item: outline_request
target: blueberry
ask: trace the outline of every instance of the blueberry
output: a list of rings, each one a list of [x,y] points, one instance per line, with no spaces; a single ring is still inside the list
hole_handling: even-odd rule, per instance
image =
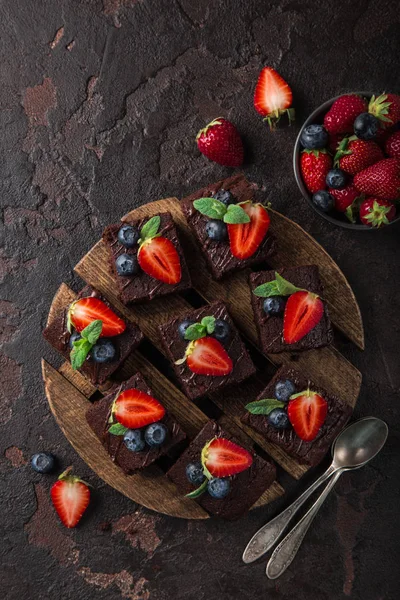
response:
[[[266,314],[270,316],[277,316],[283,313],[285,306],[286,298],[282,296],[273,296],[265,298],[263,305],[263,309]]]
[[[56,463],[56,459],[54,455],[50,453],[45,452],[41,452],[33,455],[31,459],[31,465],[34,470],[39,473],[44,474],[50,473],[54,470]]]
[[[139,266],[138,261],[136,256],[132,255],[124,254],[120,254],[115,261],[117,273],[121,276],[128,276],[126,277],[132,276],[138,274],[139,270]]]
[[[145,446],[145,441],[143,437],[142,431],[139,429],[128,429],[125,433],[123,439],[125,445],[128,450],[134,452],[139,452],[144,450]]]
[[[288,379],[280,380],[276,383],[275,388],[275,398],[280,401],[284,402],[288,402],[290,398],[296,391],[295,387],[292,381]]]
[[[188,480],[194,485],[199,485],[204,482],[205,476],[203,470],[202,464],[199,462],[195,463],[189,463],[186,467],[186,475]]]
[[[108,339],[104,338],[100,338],[97,342],[93,347],[90,355],[93,361],[97,363],[102,363],[111,362],[116,356],[116,349],[113,343]]]
[[[369,113],[362,113],[354,120],[354,132],[356,136],[360,139],[365,140],[371,140],[375,138],[378,132],[380,126],[379,121],[375,116]]]
[[[290,422],[288,416],[286,412],[283,408],[276,408],[269,413],[268,417],[268,421],[274,428],[279,429],[285,429],[290,426]]]
[[[162,423],[158,422],[150,425],[146,428],[145,433],[145,440],[148,445],[153,447],[157,447],[162,445],[165,441],[167,437],[168,433],[168,428]]]
[[[215,324],[215,328],[213,333],[213,337],[222,343],[226,343],[229,339],[231,335],[231,329],[229,325],[225,320],[221,319],[216,319]]]
[[[215,193],[212,197],[218,200],[227,206],[236,202],[235,198],[230,191],[222,189],[219,190],[219,191]]]
[[[304,128],[301,134],[300,141],[303,147],[307,149],[320,149],[326,147],[328,140],[328,133],[322,125],[313,124]]]
[[[336,168],[330,170],[327,174],[326,179],[326,183],[328,187],[335,189],[339,189],[345,187],[347,179],[346,173],[340,169]]]
[[[316,207],[323,212],[327,212],[331,211],[334,207],[335,202],[333,197],[330,193],[325,190],[321,190],[314,193],[312,199],[313,202]]]
[[[221,499],[226,497],[230,490],[230,481],[227,479],[218,478],[214,478],[208,482],[207,489],[209,493],[212,497],[217,499]]]
[[[74,331],[70,336],[69,343],[70,348],[73,348],[73,342],[77,341],[82,338],[81,337],[81,336],[78,332]]]
[[[211,219],[207,221],[205,229],[206,231],[207,237],[213,241],[221,242],[227,240],[228,236],[226,224],[221,220],[217,220]]]
[[[178,325],[178,333],[182,340],[185,340],[185,335],[187,328],[195,323],[195,321],[187,319],[183,321]]]
[[[137,243],[140,237],[140,233],[138,229],[129,225],[123,225],[118,232],[118,241],[123,245],[128,248],[134,247]]]

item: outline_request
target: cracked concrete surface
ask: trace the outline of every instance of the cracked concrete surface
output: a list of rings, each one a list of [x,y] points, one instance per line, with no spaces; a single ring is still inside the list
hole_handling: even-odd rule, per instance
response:
[[[198,0],[111,0],[40,2],[17,0],[1,5],[0,164],[0,472],[1,502],[0,582],[5,600],[59,599],[204,600],[249,600],[262,595],[272,599],[327,600],[342,598],[390,600],[398,597],[399,525],[397,520],[400,374],[398,359],[400,328],[397,297],[399,265],[399,227],[368,233],[347,231],[329,226],[314,214],[300,197],[291,169],[291,153],[299,125],[313,108],[328,98],[348,90],[398,91],[399,15],[397,2],[315,2],[240,0],[233,2]],[[290,500],[311,479],[297,484],[285,477],[288,496],[234,524],[186,522],[155,515],[133,504],[100,481],[72,450],[50,415],[41,380],[40,357],[58,360],[40,337],[51,299],[61,280],[78,289],[72,267],[99,237],[103,226],[140,204],[171,195],[181,196],[231,172],[201,157],[193,140],[199,128],[220,114],[234,120],[246,144],[246,175],[263,187],[273,206],[301,224],[326,248],[347,275],[359,301],[365,324],[366,352],[360,353],[346,340],[338,338],[339,348],[365,375],[356,415],[376,414],[387,421],[392,433],[377,463],[343,478],[314,524],[295,562],[280,580],[266,581],[263,563],[249,567],[241,564],[240,553],[251,534]],[[54,477],[38,476],[29,467],[29,456],[44,448],[58,455],[61,469],[73,463],[77,472],[94,486],[92,506],[76,530],[62,529],[49,502],[49,490]],[[260,68],[267,64],[277,67],[293,87],[297,117],[295,126],[269,133],[252,107],[253,88]]]

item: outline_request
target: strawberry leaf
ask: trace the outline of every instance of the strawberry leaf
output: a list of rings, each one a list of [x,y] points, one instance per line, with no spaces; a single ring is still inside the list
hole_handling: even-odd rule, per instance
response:
[[[211,198],[206,197],[195,200],[193,203],[194,208],[204,215],[212,219],[222,220],[227,211],[227,207],[223,203],[218,200]]]
[[[214,332],[215,328],[215,321],[216,321],[215,317],[211,316],[205,316],[201,321],[201,325],[206,328],[206,332],[210,335]]]
[[[101,320],[95,320],[90,323],[87,327],[82,330],[81,334],[81,338],[87,340],[93,346],[98,340],[100,336],[102,331],[103,323]]]
[[[70,354],[71,365],[73,370],[77,370],[82,367],[89,353],[92,348],[92,344],[87,340],[81,337],[81,339],[73,342],[73,347]]]
[[[186,495],[187,498],[196,498],[203,494],[206,491],[208,483],[208,479],[205,479],[204,481],[198,488],[191,492],[187,494]]]
[[[227,207],[227,211],[223,217],[223,222],[230,224],[236,224],[249,223],[251,219],[241,206],[233,204]]]
[[[128,429],[128,428],[119,423],[115,423],[110,426],[108,430],[108,433],[118,436],[121,436],[125,434]]]
[[[156,215],[148,220],[143,226],[140,233],[140,239],[138,243],[142,243],[146,240],[153,238],[157,235],[160,226],[161,220],[160,216]]]
[[[284,402],[280,401],[276,399],[260,399],[262,400],[257,400],[250,403],[245,406],[246,410],[252,414],[259,415],[269,415],[274,409],[278,408],[282,408],[285,406]]]

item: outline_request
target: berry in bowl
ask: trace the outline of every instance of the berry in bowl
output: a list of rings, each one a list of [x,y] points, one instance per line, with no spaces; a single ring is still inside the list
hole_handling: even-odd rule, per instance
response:
[[[362,230],[378,229],[400,220],[400,95],[382,94],[377,97],[369,93],[353,93],[339,96],[324,103],[308,117],[298,135],[294,149],[293,164],[296,181],[301,192],[315,210],[330,222],[346,228]]]

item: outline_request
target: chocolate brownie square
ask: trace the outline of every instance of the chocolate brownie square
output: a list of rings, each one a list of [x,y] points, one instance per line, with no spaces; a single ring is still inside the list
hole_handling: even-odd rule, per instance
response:
[[[113,401],[119,394],[128,389],[134,388],[154,397],[154,394],[140,373],[137,373],[119,387],[114,387],[113,391],[103,398],[95,402],[86,412],[86,418],[88,423],[110,455],[113,461],[127,474],[131,474],[152,464],[159,458],[167,454],[175,446],[185,439],[186,435],[180,426],[170,414],[166,413],[160,422],[164,423],[168,430],[168,437],[165,443],[158,447],[152,447],[146,446],[145,450],[138,452],[129,451],[123,441],[123,436],[115,435],[108,433],[110,412]]]
[[[152,277],[139,268],[137,274],[130,276],[122,276],[118,274],[115,260],[124,253],[137,258],[139,246],[136,242],[133,247],[126,247],[118,241],[118,231],[126,224],[130,225],[140,232],[143,226],[150,220],[147,218],[118,223],[107,226],[103,233],[103,240],[109,251],[109,266],[121,300],[125,305],[143,301],[149,301],[157,297],[191,288],[191,281],[184,255],[179,239],[176,227],[171,214],[169,212],[159,214],[161,220],[158,235],[164,237],[172,242],[178,254],[181,268],[181,280],[175,284],[168,284]]]
[[[276,479],[276,469],[272,462],[267,461],[256,455],[250,447],[246,447],[242,442],[237,440],[214,421],[209,421],[203,428],[182,455],[166,474],[176,485],[180,494],[185,495],[195,490],[196,486],[187,479],[186,468],[189,463],[199,463],[201,456],[201,452],[204,446],[215,437],[223,437],[245,448],[252,454],[253,462],[249,468],[236,475],[230,477],[230,490],[227,496],[221,499],[214,498],[206,491],[195,500],[210,514],[230,520],[236,520],[249,510]]]
[[[178,379],[186,395],[193,400],[221,389],[226,386],[240,383],[255,373],[255,368],[237,329],[230,316],[224,303],[216,302],[188,313],[160,326],[161,340],[167,356],[173,365]],[[206,316],[212,316],[227,323],[230,333],[226,342],[221,342],[223,346],[233,363],[233,369],[228,375],[220,376],[194,374],[190,369],[186,361],[181,364],[174,364],[185,356],[185,352],[190,342],[180,336],[178,329],[180,323],[187,320],[198,323]]]
[[[121,313],[110,304],[107,300],[91,287],[87,286],[79,293],[78,298],[94,296],[101,300],[119,317],[126,322],[126,330],[121,334],[110,338],[116,349],[116,358],[110,362],[96,363],[88,357],[80,369],[81,373],[87,376],[94,385],[101,385],[119,368],[128,356],[139,344],[143,338],[143,334],[137,325],[135,325],[125,319]],[[70,341],[71,334],[67,331],[67,318],[69,306],[66,306],[60,313],[55,315],[43,332],[44,337],[65,359],[69,361],[71,352]]]
[[[182,200],[181,205],[187,221],[193,232],[202,253],[206,260],[213,277],[218,280],[227,274],[266,261],[273,251],[274,239],[269,230],[259,247],[251,257],[244,259],[238,259],[231,253],[229,240],[219,241],[213,241],[207,236],[206,228],[209,218],[203,215],[194,208],[193,203],[197,199],[205,197],[212,197],[220,191],[224,190],[230,193],[234,204],[254,199],[256,185],[248,182],[242,173],[209,185],[199,190]]]
[[[327,306],[324,301],[324,313],[319,323],[298,342],[290,344],[285,343],[283,337],[283,314],[276,316],[267,316],[263,308],[264,298],[256,296],[253,292],[255,288],[262,284],[275,280],[275,271],[262,271],[255,273],[251,273],[249,279],[252,292],[251,299],[256,326],[258,331],[259,343],[263,352],[267,354],[272,354],[287,351],[299,351],[319,348],[329,345],[333,339],[333,334]],[[318,267],[314,265],[278,269],[278,273],[295,286],[317,294],[323,301],[323,287],[319,275]]]
[[[268,417],[264,415],[255,415],[246,411],[241,418],[242,422],[250,426],[265,437],[269,441],[279,446],[299,462],[315,466],[325,457],[333,441],[346,424],[352,413],[352,407],[342,400],[317,386],[305,375],[290,367],[282,366],[256,400],[275,397],[275,386],[278,381],[289,379],[295,385],[295,393],[301,392],[309,388],[323,397],[328,402],[328,410],[326,418],[315,439],[309,442],[303,440],[298,437],[292,427],[282,430],[275,429],[268,421]]]

